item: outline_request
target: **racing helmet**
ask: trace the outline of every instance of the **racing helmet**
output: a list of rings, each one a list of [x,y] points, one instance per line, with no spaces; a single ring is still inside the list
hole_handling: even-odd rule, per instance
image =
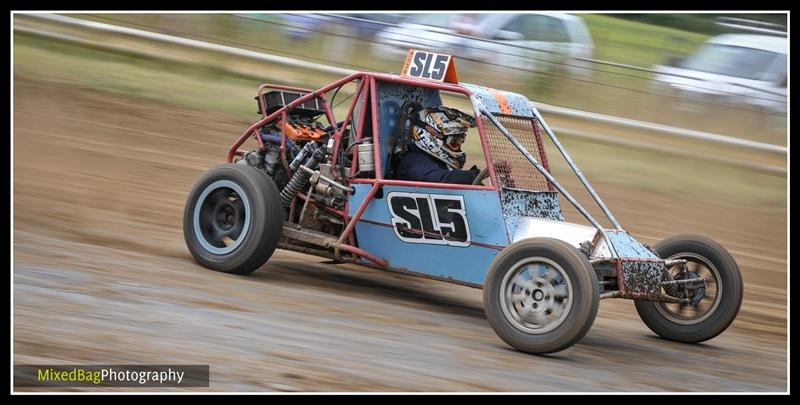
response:
[[[411,132],[413,145],[454,169],[462,169],[466,161],[466,156],[461,147],[465,140],[467,130],[475,126],[475,119],[470,115],[455,109],[442,106],[438,106],[420,110]]]

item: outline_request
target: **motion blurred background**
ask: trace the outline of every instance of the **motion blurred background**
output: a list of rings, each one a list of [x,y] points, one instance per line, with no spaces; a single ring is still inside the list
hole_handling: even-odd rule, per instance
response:
[[[577,14],[555,13],[527,14],[516,13],[496,14],[423,13],[417,14],[81,14],[74,17],[295,58],[310,62],[359,70],[396,71],[409,47],[425,48],[456,55],[462,82],[482,83],[528,94],[536,101],[583,110],[778,142],[785,133],[787,65],[786,16],[781,14]],[[259,79],[300,82],[273,68],[269,77],[251,71]],[[235,62],[218,60],[210,68],[227,69]],[[110,46],[114,38],[103,38]],[[133,53],[139,48],[129,45]]]
[[[232,47],[278,57],[265,61],[151,40],[22,15],[15,16],[15,74],[37,76],[109,92],[251,118],[252,89],[263,82],[318,88],[343,74],[333,68],[399,73],[407,48],[414,47],[455,54],[460,80],[522,93],[540,104],[564,137],[673,155],[700,156],[705,160],[785,176],[785,148],[787,141],[787,65],[786,14],[648,14],[486,13],[227,14],[73,14],[68,17]],[[720,142],[701,142],[694,131],[730,137]],[[754,148],[730,147],[739,140],[759,142]],[[680,129],[677,134],[658,131],[658,124]],[[625,125],[624,119],[636,120],[639,126]],[[276,63],[279,57],[291,59],[293,63]]]
[[[763,341],[742,343],[742,351],[715,355],[723,361],[754,366],[726,379],[660,385],[658,389],[780,390],[786,380],[786,229],[788,81],[787,13],[734,14],[424,13],[179,13],[130,13],[14,14],[13,62],[14,110],[15,363],[54,360],[112,363],[164,359],[224,363],[230,354],[213,343],[217,335],[195,336],[209,323],[223,331],[240,298],[253,284],[197,269],[183,244],[180,219],[185,198],[198,175],[223,160],[229,144],[258,117],[254,96],[260,82],[318,88],[344,75],[346,69],[399,73],[408,47],[454,54],[460,81],[522,93],[532,99],[615,214],[636,237],[651,244],[669,234],[688,232],[706,233],[730,249],[744,271],[745,301],[731,340],[765,334]],[[265,387],[232,364],[228,383],[217,388],[282,390],[286,385],[305,390],[419,389],[470,390],[464,381],[487,381],[480,390],[539,390],[507,376],[494,380],[482,374],[441,382],[434,377],[458,370],[387,372],[330,363],[331,375],[351,369],[369,383],[348,385],[328,377],[302,382],[291,376],[306,366],[271,358],[281,372],[278,385]],[[266,302],[283,280],[302,279],[291,288],[302,289],[302,284],[343,284],[324,297],[328,305],[337,309],[339,293],[353,286],[340,274],[334,279],[318,278],[314,271],[280,268],[291,256],[253,277],[278,277],[258,286],[270,293],[245,295],[258,310],[223,337],[240,336],[287,301]],[[149,279],[161,286],[186,279],[191,289],[224,284],[234,293],[210,288],[204,300],[184,292],[159,294],[131,286]],[[604,330],[595,328],[582,350],[629,352],[639,366],[652,360],[647,348],[603,346]],[[608,389],[601,385],[587,385],[579,375],[593,357],[587,354],[571,385],[552,380],[550,390]],[[173,318],[173,330],[154,325],[187,309],[182,304],[221,312],[195,318]],[[127,348],[154,332],[162,342],[139,358]],[[466,300],[468,312],[480,307],[479,298],[450,285],[444,294]],[[136,300],[145,296],[173,304],[167,313]],[[565,178],[571,171],[550,151],[555,177]],[[302,348],[317,362],[337,353],[312,355],[319,347],[310,343]],[[478,341],[495,342],[487,325],[481,320]],[[711,374],[731,366],[705,357]],[[634,320],[631,308],[601,305]],[[197,41],[180,44],[163,40],[153,33]],[[415,302],[458,310],[431,297]],[[60,290],[65,289],[92,297],[85,302]],[[402,281],[428,291],[429,281]],[[360,273],[350,273],[352,284],[367,283]],[[48,302],[61,309],[45,313],[37,308]],[[325,315],[316,309],[300,314],[306,319]],[[648,379],[624,389],[650,389]],[[393,287],[375,291],[377,301],[390,294]],[[206,343],[183,346],[186,335]],[[113,342],[107,349],[92,345],[92,340]],[[406,354],[383,354],[402,364]],[[394,296],[404,306],[414,307],[406,296]],[[261,330],[278,330],[274,318]],[[609,315],[604,322],[612,326],[620,316]],[[476,347],[473,355],[480,359],[486,347]],[[220,50],[219,46],[236,48],[238,55]],[[114,309],[117,302],[128,299],[127,307]],[[467,152],[479,150],[474,138]],[[103,304],[110,312],[93,313]],[[106,24],[131,30],[108,30]],[[578,217],[567,207],[568,220]],[[598,356],[596,368],[607,362]]]

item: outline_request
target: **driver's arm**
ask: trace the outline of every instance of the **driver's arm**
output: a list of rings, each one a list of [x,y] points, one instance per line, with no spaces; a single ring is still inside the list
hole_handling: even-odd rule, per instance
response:
[[[449,170],[442,168],[435,164],[431,158],[422,153],[408,153],[401,161],[398,166],[397,173],[397,178],[414,181],[459,184],[472,184],[480,170],[474,167],[469,170]]]
[[[472,184],[480,171],[475,165],[472,169],[466,170],[461,170],[455,169],[446,171],[443,182],[447,183],[464,184]]]

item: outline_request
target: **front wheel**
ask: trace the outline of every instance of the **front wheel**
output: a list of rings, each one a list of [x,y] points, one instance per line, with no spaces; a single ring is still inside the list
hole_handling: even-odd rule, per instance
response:
[[[635,300],[635,306],[643,322],[654,332],[666,339],[682,342],[693,343],[709,340],[726,330],[738,314],[743,298],[743,281],[737,264],[729,252],[720,245],[708,238],[697,235],[676,235],[663,240],[653,247],[662,259],[682,259],[687,261],[686,266],[673,266],[670,270],[672,278],[677,280],[703,278],[708,279],[708,286],[690,289],[681,288],[672,291],[670,295],[691,299],[692,303],[670,303],[640,300]]]
[[[525,352],[539,354],[555,352],[568,348],[581,339],[591,327],[596,316],[599,300],[596,275],[586,257],[569,244],[552,238],[531,238],[514,243],[496,257],[486,277],[483,294],[485,312],[490,325],[502,340],[513,347]]]
[[[202,265],[216,271],[239,274],[247,274],[256,270],[266,262],[275,250],[281,235],[284,218],[284,212],[278,190],[271,178],[254,167],[237,164],[223,164],[212,169],[200,178],[189,195],[185,208],[183,228],[186,244],[193,257]]]

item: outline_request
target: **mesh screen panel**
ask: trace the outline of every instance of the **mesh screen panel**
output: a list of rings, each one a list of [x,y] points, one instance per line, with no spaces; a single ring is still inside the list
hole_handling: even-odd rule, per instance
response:
[[[488,143],[488,147],[498,180],[503,187],[522,189],[534,191],[551,191],[555,190],[549,182],[525,157],[508,139],[505,135],[486,118],[482,117],[485,133]],[[543,145],[540,132],[534,118],[530,118],[496,115],[498,120],[549,172],[549,167]]]

